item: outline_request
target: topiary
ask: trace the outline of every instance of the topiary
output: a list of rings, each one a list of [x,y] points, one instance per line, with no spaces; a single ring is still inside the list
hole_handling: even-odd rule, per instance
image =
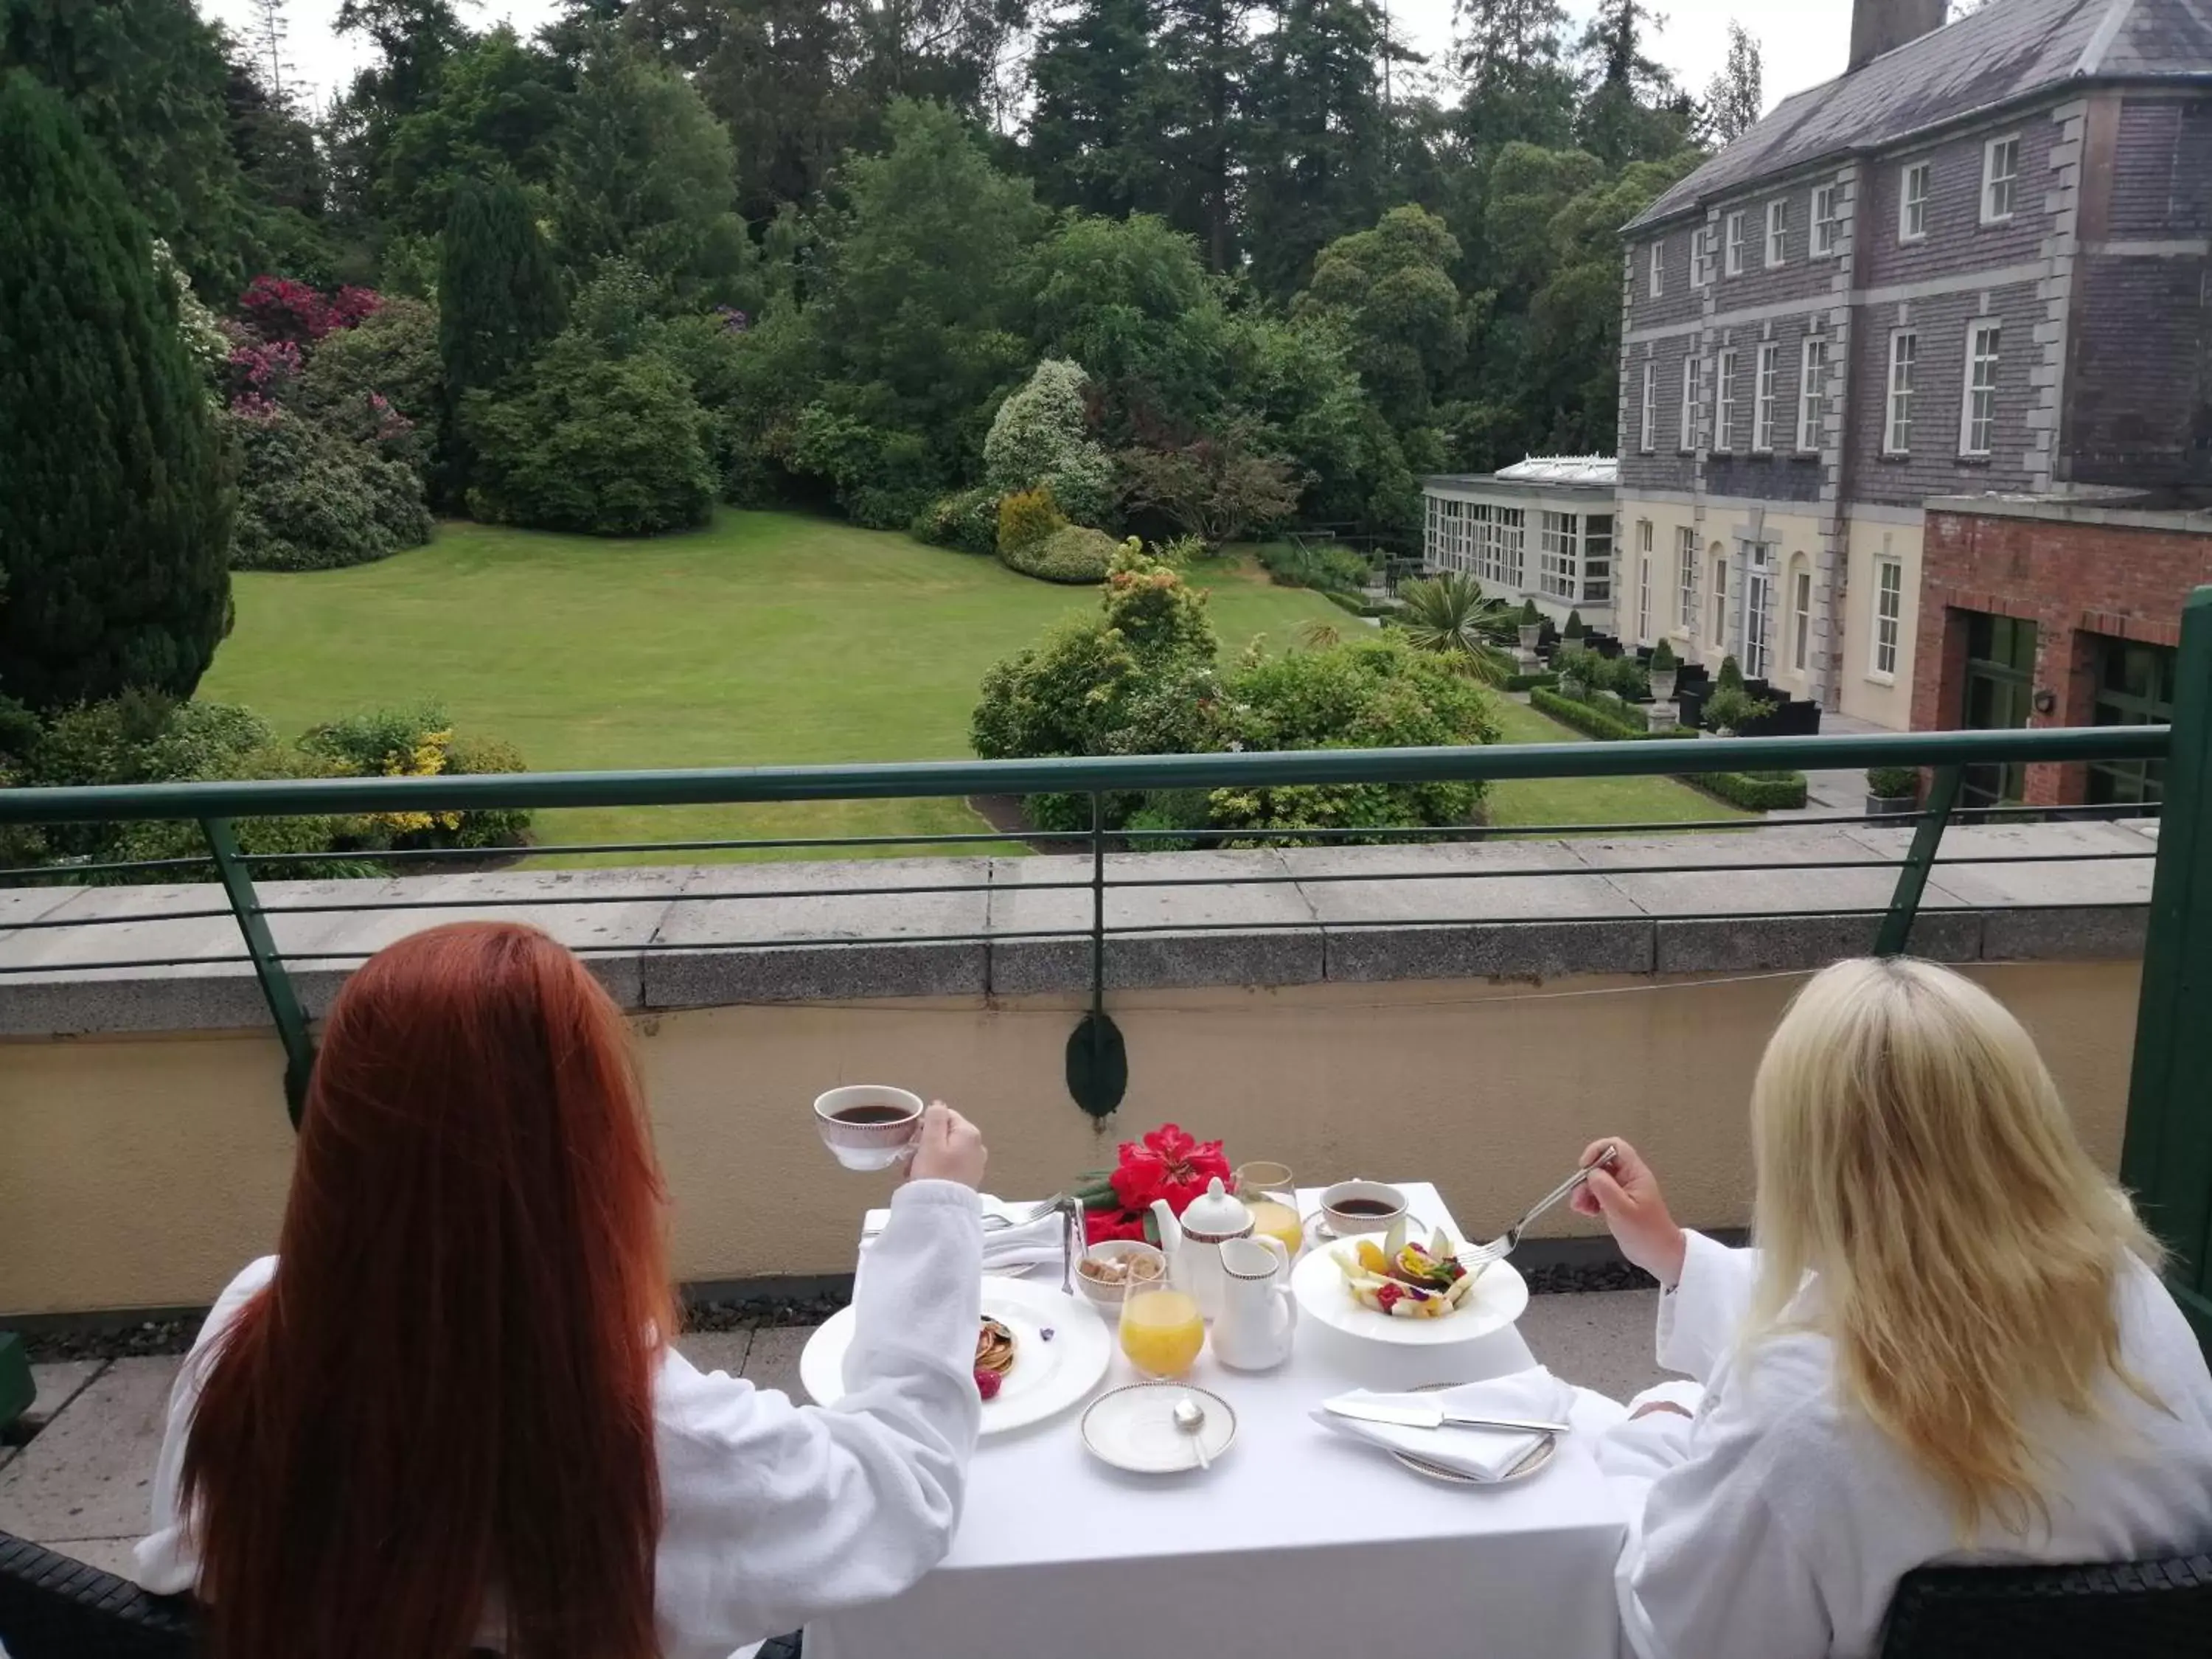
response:
[[[1000,558],[1011,569],[1046,580],[1071,584],[1091,584],[1104,581],[1115,556],[1124,546],[1102,531],[1066,525],[1041,540],[1030,543],[1009,554],[1002,545]]]
[[[1014,559],[1068,524],[1048,489],[1042,487],[1008,494],[1000,501],[995,547],[1002,560],[1012,565]]]
[[[1669,643],[1662,638],[1654,648],[1649,664],[1649,672],[1655,674],[1679,671],[1679,661]]]
[[[1716,679],[1716,689],[1744,690],[1745,681],[1735,656],[1725,655]]]
[[[1918,769],[1911,767],[1878,767],[1867,769],[1866,781],[1869,793],[1877,798],[1890,799],[1917,797],[1920,780]]]

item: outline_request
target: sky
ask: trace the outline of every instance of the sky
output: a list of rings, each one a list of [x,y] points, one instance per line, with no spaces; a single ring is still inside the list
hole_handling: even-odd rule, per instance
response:
[[[1848,40],[1850,0],[1798,0],[1788,8],[1754,4],[1752,0],[1661,0],[1666,23],[1652,52],[1690,88],[1699,91],[1724,61],[1730,18],[1742,21],[1761,41],[1766,104],[1841,73]],[[369,49],[359,36],[342,40],[331,31],[341,0],[288,0],[289,74],[311,88],[318,108],[347,84]],[[1452,0],[1385,0],[1416,48],[1440,60],[1451,39]],[[559,0],[484,0],[472,8],[464,0],[464,16],[477,27],[507,20],[524,35],[533,32],[556,14]],[[255,10],[252,0],[198,0],[204,13],[244,36]],[[1590,6],[1567,0],[1578,24]]]

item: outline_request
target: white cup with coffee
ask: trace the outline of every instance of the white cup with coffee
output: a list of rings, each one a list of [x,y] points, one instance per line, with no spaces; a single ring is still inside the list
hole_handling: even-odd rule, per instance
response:
[[[1322,1219],[1329,1231],[1340,1238],[1385,1231],[1407,1215],[1407,1204],[1403,1192],[1394,1187],[1364,1179],[1338,1182],[1322,1191],[1320,1200]]]
[[[817,1128],[824,1145],[844,1168],[858,1171],[882,1171],[904,1161],[914,1154],[925,1103],[921,1097],[910,1091],[889,1085],[860,1085],[834,1088],[820,1095],[813,1103]]]

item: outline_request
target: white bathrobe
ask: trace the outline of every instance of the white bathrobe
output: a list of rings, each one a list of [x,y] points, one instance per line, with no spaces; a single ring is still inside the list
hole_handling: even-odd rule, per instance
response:
[[[804,1407],[723,1373],[702,1373],[671,1350],[656,1380],[656,1425],[665,1521],[656,1561],[655,1622],[665,1659],[720,1659],[836,1609],[889,1597],[908,1587],[942,1558],[958,1519],[981,1413],[971,1369],[980,1307],[981,1233],[976,1194],[957,1183],[918,1180],[900,1188],[856,1299],[858,1330],[844,1364],[849,1393],[832,1409]],[[253,1262],[223,1292],[176,1382],[154,1486],[152,1534],[137,1546],[136,1577],[150,1592],[178,1595],[196,1586],[198,1560],[176,1500],[183,1453],[208,1346],[274,1273],[274,1257]],[[478,1646],[502,1648],[505,1623],[494,1595],[476,1638]]]
[[[2102,1391],[2103,1422],[2084,1424],[2055,1414],[2030,1431],[2049,1470],[2050,1524],[2013,1536],[1989,1521],[1963,1546],[1940,1493],[1878,1431],[1838,1401],[1832,1343],[1808,1331],[1775,1334],[1740,1354],[1735,1343],[1751,1296],[1757,1258],[1692,1233],[1680,1283],[1661,1298],[1657,1334],[1659,1363],[1705,1385],[1694,1420],[1664,1413],[1622,1425],[1601,1449],[1601,1462],[1643,1496],[1642,1512],[1620,1560],[1617,1589],[1628,1640],[1640,1659],[1869,1659],[1878,1652],[1885,1614],[1899,1578],[1915,1567],[1944,1562],[2100,1562],[2191,1553],[2212,1546],[2212,1376],[2186,1320],[2153,1273],[2131,1260],[2117,1288],[2122,1363],[2166,1408],[2155,1411],[2114,1378]],[[1680,1383],[1651,1392],[1679,1397]]]

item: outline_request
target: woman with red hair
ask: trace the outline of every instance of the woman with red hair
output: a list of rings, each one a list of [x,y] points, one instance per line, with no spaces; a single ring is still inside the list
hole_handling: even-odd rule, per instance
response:
[[[254,1262],[223,1292],[176,1383],[137,1576],[153,1592],[198,1594],[212,1659],[454,1659],[481,1648],[521,1659],[718,1659],[834,1608],[895,1595],[940,1559],[957,1518],[980,1415],[971,1367],[980,1299],[981,1139],[958,1115],[936,1104],[861,1287],[845,1400],[821,1410],[690,1365],[668,1345],[678,1322],[663,1235],[664,1191],[621,1013],[577,959],[541,932],[516,924],[460,923],[410,936],[367,962],[332,1005],[304,1113],[278,1255]]]

